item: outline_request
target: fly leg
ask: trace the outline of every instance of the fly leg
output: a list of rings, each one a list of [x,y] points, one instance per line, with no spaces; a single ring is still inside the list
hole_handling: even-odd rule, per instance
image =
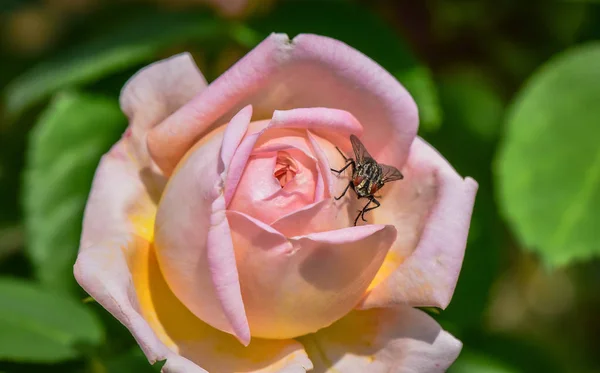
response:
[[[352,166],[353,171],[354,170],[356,165],[354,159],[350,158],[347,158],[341,151],[337,146],[336,149],[344,159],[346,163],[344,167],[342,169],[338,170],[331,168],[329,169],[334,172],[335,172],[339,175],[340,174],[347,168],[350,166]]]
[[[346,159],[346,163],[347,162],[344,167],[339,170],[338,170],[331,168],[329,169],[332,171],[338,174],[338,175],[340,174],[346,169],[350,166],[352,166],[353,171],[355,168],[355,161],[352,159]]]
[[[360,217],[363,215],[364,215],[365,209],[371,204],[371,200],[369,198],[369,200],[365,206],[360,210],[358,210],[358,214],[354,222],[354,226],[356,226],[359,218]],[[366,221],[363,216],[362,220],[366,222]]]
[[[338,200],[342,198],[346,193],[349,188],[353,185],[352,181],[350,181],[344,190],[342,194],[338,197],[334,197],[335,200]]]
[[[329,169],[339,175],[346,169],[350,166],[352,166],[352,170],[354,171],[356,166],[354,159],[350,158],[348,158],[342,153],[340,149],[336,147],[336,148],[340,154],[344,159],[346,162],[345,166],[339,170],[338,170],[331,168]],[[350,187],[353,187],[353,183],[354,182],[350,181],[344,190],[342,194],[338,197],[334,197],[335,200],[338,200],[342,198],[346,193]]]
[[[335,147],[336,149],[344,159],[347,163],[348,159],[340,149],[337,146]]]
[[[379,207],[380,207],[380,205],[379,201],[372,196],[369,199],[369,201],[363,208],[359,213],[355,220],[355,225],[354,223],[355,226],[357,222],[359,217],[365,222],[367,222],[368,221],[364,218],[364,214],[369,211],[373,210]],[[367,207],[372,203],[373,203],[377,206],[371,207]]]

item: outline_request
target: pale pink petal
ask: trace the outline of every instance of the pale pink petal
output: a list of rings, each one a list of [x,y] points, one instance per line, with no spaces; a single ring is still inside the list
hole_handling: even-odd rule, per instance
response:
[[[216,126],[226,122],[245,105],[252,104],[257,119],[269,119],[275,110],[286,110],[298,108],[328,108],[344,110],[350,113],[361,123],[365,130],[361,139],[379,161],[401,167],[408,156],[408,151],[417,131],[418,117],[416,105],[408,93],[394,77],[366,56],[339,41],[315,35],[300,35],[291,40],[284,34],[273,34],[210,85],[207,89],[153,130],[148,142],[150,151],[157,163],[165,173],[169,174],[183,155],[193,145],[193,141]]]
[[[307,130],[301,129],[273,128],[271,126],[259,139],[256,144],[253,154],[283,151],[289,152],[291,150],[297,149],[301,151],[315,162],[317,166],[313,169],[317,175],[316,179],[316,185],[314,189],[314,201],[321,201],[328,193],[326,186],[326,180],[331,179],[331,173],[329,169],[324,170],[323,163],[324,154],[315,148],[313,142]]]
[[[130,120],[130,126],[122,139],[102,159],[96,173],[92,190],[87,204],[80,247],[87,247],[109,240],[113,237],[127,235],[138,222],[154,215],[156,201],[159,197],[162,185],[153,172],[147,153],[145,142],[147,131],[187,101],[205,86],[204,79],[195,66],[189,55],[183,54],[153,64],[143,69],[130,79],[123,90],[120,99],[122,108]],[[149,231],[145,235],[153,234]]]
[[[260,136],[269,128],[269,121],[260,121],[258,122],[253,122],[252,128],[237,147],[231,159],[227,174],[225,175],[224,196],[227,206],[230,204],[234,194],[243,174],[247,163]]]
[[[266,224],[240,213],[227,211],[235,249],[243,296],[252,335],[267,338],[289,338],[312,332],[329,325],[350,311],[358,302],[377,271],[390,245],[395,238],[395,230],[392,226],[372,225],[287,238]]]
[[[104,307],[128,328],[142,348],[151,363],[167,359],[163,372],[170,373],[230,372],[239,371],[259,373],[276,372],[304,372],[313,366],[301,345],[293,340],[265,340],[255,339],[245,348],[231,335],[218,331],[200,320],[187,309],[170,290],[161,273],[150,242],[132,232],[129,237],[114,237],[113,241],[109,241],[82,250],[75,265],[75,275],[83,287]]]
[[[462,343],[445,331],[430,317],[421,311],[405,306],[400,307],[353,312],[331,326],[316,333],[298,338],[304,345],[314,365],[314,371],[326,373],[386,373],[390,372],[401,373],[443,373],[457,359],[462,347]]]
[[[240,111],[238,114],[234,116],[225,129],[222,147],[221,150],[221,161],[224,166],[224,172],[227,173],[230,164],[236,151],[247,131],[252,118],[252,106],[250,105]]]
[[[400,304],[416,306],[432,306],[445,308],[451,300],[462,264],[474,201],[478,185],[472,178],[463,179],[434,148],[420,139],[416,139],[411,148],[409,159],[404,169],[405,179],[391,183],[382,189],[381,207],[372,211],[373,222],[379,224],[393,222],[398,231],[398,237],[382,266],[362,305],[363,308],[384,307]]]
[[[126,83],[121,92],[120,99],[121,108],[130,121],[130,126],[127,132],[131,142],[133,153],[144,167],[152,168],[152,172],[159,173],[159,169],[152,166],[149,157],[146,142],[147,132],[190,100],[206,87],[206,81],[198,69],[189,53],[183,53],[152,64],[142,69],[137,73]]]
[[[158,337],[139,311],[139,305],[134,287],[131,280],[131,274],[126,262],[127,248],[135,246],[135,235],[132,231],[131,236],[114,236],[95,246],[82,247],[74,267],[75,276],[79,284],[100,304],[129,329],[151,364],[167,359],[162,371],[173,373],[201,373],[207,371],[192,362],[166,346]]]
[[[180,163],[177,170],[172,176],[162,196],[156,219],[155,243],[159,263],[169,285],[178,298],[199,318],[216,328],[234,334],[244,345],[249,342],[250,336],[239,285],[234,253],[225,212],[225,201],[222,188],[226,165],[219,161],[231,158],[231,151],[242,135],[231,133],[236,130],[243,134],[247,129],[248,124],[238,123],[251,119],[246,108],[234,121],[233,129],[228,128],[225,139],[223,131],[215,131],[211,136],[203,138]]]
[[[80,249],[74,269],[75,278],[81,286],[130,330],[142,348],[151,363],[165,359],[169,360],[165,368],[167,372],[205,372],[204,370],[172,351],[163,344],[137,310],[137,302],[131,282],[131,276],[125,260],[129,248],[135,248],[137,241],[152,240],[152,225],[156,208],[138,173],[138,164],[133,155],[127,152],[125,142],[121,140],[104,156],[96,173],[84,216]]]
[[[311,154],[315,144],[307,139],[306,129],[311,128],[327,136],[335,142],[344,143],[343,147],[347,148],[349,144],[348,136],[353,133],[361,134],[362,129],[360,123],[351,115],[345,111],[323,108],[312,108],[310,109],[299,109],[275,112],[271,121],[260,121],[252,123],[252,128],[240,144],[231,161],[231,166],[226,179],[224,195],[228,207],[229,206],[250,157],[255,148],[277,144],[288,144],[303,150],[306,154]],[[329,144],[329,150],[334,149],[333,145]],[[320,191],[324,186],[316,186]],[[326,193],[319,193],[323,197]],[[321,169],[317,169],[321,175]]]
[[[349,208],[353,205],[342,201],[335,201],[332,197],[324,200],[311,204],[283,216],[278,219],[271,224],[272,227],[287,237],[303,235],[311,233],[323,232],[345,228],[352,226],[356,214],[358,213],[355,208]]]
[[[333,135],[340,135],[348,138],[350,134],[361,135],[363,131],[362,125],[350,112],[336,109],[315,107],[305,108],[304,107],[288,110],[276,110],[273,114],[271,121],[271,125],[276,128],[297,128],[311,130],[322,136]]]
[[[148,190],[140,177],[139,165],[132,154],[126,140],[121,140],[103,157],[97,170],[95,176],[85,210],[80,245],[81,249],[118,237],[126,236],[135,229],[138,222],[148,216],[154,216],[156,206]],[[145,231],[146,236],[153,234]]]
[[[293,148],[300,150],[309,157],[314,158],[310,145],[306,137],[306,131],[297,129],[274,128],[271,121],[268,128],[268,131],[264,131],[256,143],[252,153],[265,152],[283,150]]]
[[[315,135],[309,130],[307,130],[307,137],[311,145],[312,151],[318,162],[319,178],[319,183],[316,190],[319,195],[314,199],[317,201],[331,197],[333,190],[333,176],[331,172],[329,163],[325,153],[318,143]]]
[[[245,213],[268,224],[285,214],[296,210],[314,202],[315,192],[318,176],[316,161],[297,149],[286,149],[288,151],[259,153],[253,153],[247,163],[242,177],[228,209]],[[296,171],[294,176],[282,187],[279,180],[274,176],[276,162],[292,163]]]

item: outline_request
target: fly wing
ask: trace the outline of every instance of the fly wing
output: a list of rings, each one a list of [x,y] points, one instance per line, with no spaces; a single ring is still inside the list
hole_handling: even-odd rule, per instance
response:
[[[385,183],[389,182],[403,179],[403,174],[396,168],[395,167],[383,164],[379,164],[382,170],[382,181]]]
[[[350,140],[352,145],[356,160],[357,163],[363,163],[363,162],[366,158],[373,159],[373,158],[368,152],[365,147],[355,135],[350,135]]]

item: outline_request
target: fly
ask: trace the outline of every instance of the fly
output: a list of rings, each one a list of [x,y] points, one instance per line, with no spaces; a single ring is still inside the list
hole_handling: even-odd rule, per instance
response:
[[[335,198],[335,200],[341,199],[351,187],[357,195],[358,199],[365,198],[369,200],[367,204],[360,210],[354,222],[355,227],[360,217],[365,223],[364,213],[380,207],[380,203],[375,197],[375,193],[383,187],[388,182],[404,179],[402,174],[396,167],[378,163],[368,152],[364,146],[356,136],[351,135],[350,139],[355,157],[355,159],[346,157],[337,146],[336,148],[346,162],[345,166],[339,170],[330,169],[339,175],[346,169],[351,166],[352,168],[352,178],[340,196]],[[369,207],[372,203],[376,206]]]

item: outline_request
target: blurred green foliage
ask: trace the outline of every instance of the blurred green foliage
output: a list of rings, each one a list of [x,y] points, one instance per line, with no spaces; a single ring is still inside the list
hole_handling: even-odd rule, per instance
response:
[[[600,96],[600,67],[600,43],[591,43],[572,48],[556,57],[540,68],[530,79],[511,105],[507,118],[506,133],[497,160],[497,180],[501,205],[508,219],[525,248],[537,251],[548,265],[564,265],[573,260],[583,260],[600,255],[600,225],[598,220],[600,208],[600,109],[597,101]]]
[[[86,348],[98,345],[102,342],[104,333],[100,323],[93,313],[81,304],[77,300],[55,294],[34,284],[21,280],[2,278],[0,282],[0,331],[0,359],[4,360],[34,362],[56,362],[75,358],[83,355]]]
[[[72,266],[76,254],[85,202],[98,161],[122,133],[127,123],[118,106],[118,94],[125,81],[144,64],[185,50],[190,51],[206,77],[211,81],[271,32],[312,32],[343,40],[381,64],[406,86],[419,105],[422,136],[436,147],[462,175],[474,177],[480,184],[462,273],[452,302],[446,310],[431,314],[464,342],[464,349],[451,373],[600,372],[600,291],[600,144],[600,44],[600,3],[592,1],[522,1],[374,0],[278,0],[236,19],[227,19],[191,1],[174,3],[166,0],[126,2],[111,0],[50,1],[10,0],[0,6],[1,103],[0,113],[0,372],[73,372],[108,373],[158,371],[161,365],[150,366],[128,331],[97,303],[81,304],[85,296],[73,281]]]
[[[5,92],[6,111],[9,116],[18,114],[32,105],[46,98],[61,89],[86,84],[131,67],[152,62],[160,52],[175,44],[190,43],[204,44],[210,41],[219,43],[228,38],[247,43],[247,38],[231,23],[204,12],[166,13],[151,12],[130,20],[85,43],[69,49],[55,57],[44,61],[20,76],[7,86]]]

